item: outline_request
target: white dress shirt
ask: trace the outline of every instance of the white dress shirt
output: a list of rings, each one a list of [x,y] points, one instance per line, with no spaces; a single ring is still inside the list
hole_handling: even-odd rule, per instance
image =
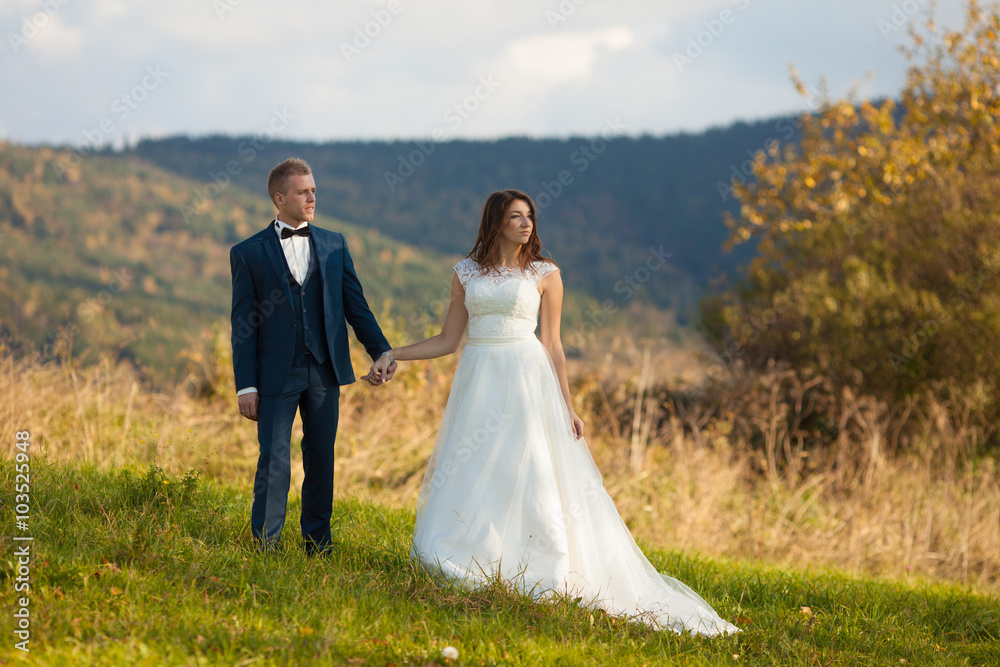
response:
[[[282,240],[281,233],[282,228],[297,229],[275,218],[275,232],[283,249],[285,257],[292,274],[301,286],[304,283],[311,257],[310,238],[303,236],[293,236]],[[309,222],[303,222],[300,228],[307,226]]]
[[[311,249],[309,237],[301,236],[293,236],[282,240],[281,233],[282,228],[296,229],[290,225],[275,218],[274,228],[283,251],[290,270],[294,278],[298,281],[300,285],[304,283],[311,258]],[[237,391],[237,397],[248,393],[257,392],[257,387],[248,387]],[[308,222],[303,222],[302,226],[308,225]]]

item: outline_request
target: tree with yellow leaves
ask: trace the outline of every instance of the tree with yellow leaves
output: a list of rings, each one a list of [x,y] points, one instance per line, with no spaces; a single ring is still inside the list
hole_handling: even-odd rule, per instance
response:
[[[957,387],[982,395],[982,409],[997,412],[996,390],[1000,376],[1000,16],[995,5],[986,11],[974,0],[968,5],[964,30],[941,31],[929,20],[923,30],[910,29],[911,46],[903,49],[911,64],[899,101],[825,100],[816,112],[802,115],[799,142],[772,146],[756,155],[751,181],[731,185],[741,205],[739,216],[726,216],[734,244],[756,239],[759,251],[737,287],[703,302],[705,332],[729,359],[742,359],[753,368],[773,359],[820,372],[837,382],[891,401],[925,388],[934,391]]]

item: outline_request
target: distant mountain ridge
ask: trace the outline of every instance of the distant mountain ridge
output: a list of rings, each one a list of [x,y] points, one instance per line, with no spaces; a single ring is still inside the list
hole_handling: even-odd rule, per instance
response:
[[[743,246],[729,255],[721,250],[729,234],[723,223],[723,211],[737,212],[729,187],[732,177],[748,177],[750,157],[774,140],[791,141],[797,139],[797,121],[789,116],[749,123],[742,122],[698,134],[628,137],[627,123],[611,118],[600,136],[563,139],[510,138],[491,141],[292,142],[269,136],[146,139],[124,152],[202,183],[191,192],[184,212],[195,215],[211,189],[232,185],[259,192],[272,165],[293,154],[308,160],[315,171],[322,209],[337,217],[380,232],[420,248],[451,255],[467,253],[475,237],[482,203],[491,191],[509,186],[533,195],[540,210],[538,225],[545,247],[563,267],[567,285],[601,300],[624,302],[635,298],[675,312],[682,325],[692,323],[698,298],[712,275],[731,273],[751,256],[753,249]],[[642,282],[633,280],[654,254],[670,258]]]
[[[50,356],[68,351],[88,357],[104,351],[132,361],[156,380],[176,378],[186,364],[181,354],[211,324],[227,318],[230,293],[228,247],[260,229],[274,213],[263,189],[270,166],[292,154],[312,163],[319,187],[319,224],[346,233],[373,309],[403,317],[410,336],[438,324],[448,301],[449,266],[467,253],[476,235],[482,201],[494,188],[517,187],[535,196],[544,246],[562,267],[567,293],[563,322],[565,342],[570,349],[607,326],[641,334],[675,338],[693,322],[697,300],[714,272],[731,273],[751,252],[723,253],[721,247],[728,235],[721,214],[735,205],[727,189],[731,178],[748,176],[750,156],[773,140],[795,139],[795,119],[782,118],[686,135],[632,138],[618,135],[620,128],[610,124],[602,137],[433,142],[339,142],[320,144],[278,141],[273,137],[179,137],[142,141],[129,150],[82,154],[71,149],[0,144],[0,277],[7,288],[0,293],[0,343],[37,349]]]

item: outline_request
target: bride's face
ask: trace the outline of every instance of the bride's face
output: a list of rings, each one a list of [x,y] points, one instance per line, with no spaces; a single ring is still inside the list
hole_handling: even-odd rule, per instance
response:
[[[507,208],[501,231],[501,236],[504,241],[513,245],[518,246],[528,244],[534,224],[529,204],[516,198]]]

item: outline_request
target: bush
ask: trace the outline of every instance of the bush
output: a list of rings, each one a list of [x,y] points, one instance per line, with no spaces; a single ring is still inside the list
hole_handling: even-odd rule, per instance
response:
[[[905,50],[912,64],[900,102],[825,101],[815,114],[802,115],[800,145],[772,145],[754,159],[754,182],[732,185],[742,205],[739,218],[727,217],[735,243],[758,238],[760,254],[746,269],[741,283],[703,302],[704,330],[724,356],[758,369],[775,360],[828,377],[838,391],[845,387],[891,404],[930,390],[941,400],[956,387],[978,387],[988,399],[978,407],[987,418],[999,416],[995,385],[1000,374],[1000,19],[995,6],[987,13],[970,1],[965,28],[959,32],[939,32],[929,21],[923,34],[912,32],[913,47]]]

